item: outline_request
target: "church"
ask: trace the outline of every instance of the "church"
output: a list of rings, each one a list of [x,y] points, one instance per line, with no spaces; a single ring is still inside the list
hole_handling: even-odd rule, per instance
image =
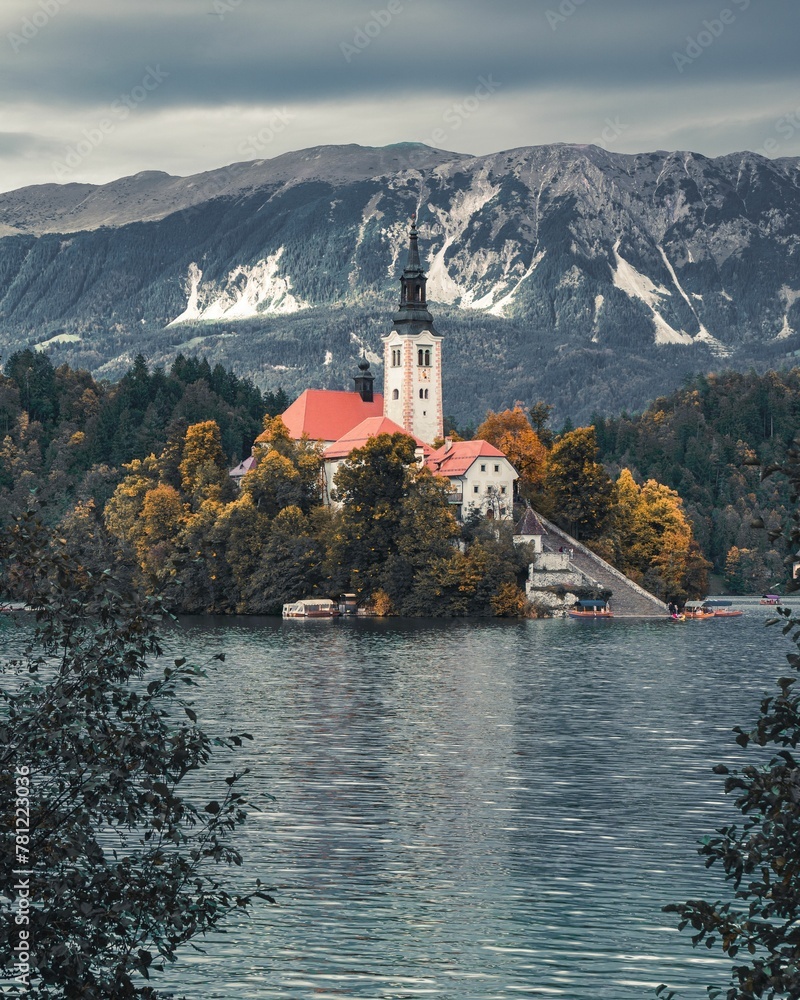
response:
[[[427,277],[420,260],[416,219],[412,217],[406,265],[400,278],[400,299],[390,333],[383,335],[384,380],[382,394],[374,392],[375,379],[365,358],[360,364],[353,391],[306,389],[281,415],[290,435],[298,440],[303,437],[323,443],[324,471],[323,498],[329,504],[335,473],[351,452],[379,434],[404,432],[416,440],[418,461],[450,481],[450,501],[459,520],[473,510],[501,520],[512,518],[514,483],[519,476],[501,451],[485,441],[455,442],[444,436],[442,335],[436,331],[427,302]],[[253,466],[255,459],[248,459],[230,473],[237,481]],[[267,440],[256,438],[256,447]]]

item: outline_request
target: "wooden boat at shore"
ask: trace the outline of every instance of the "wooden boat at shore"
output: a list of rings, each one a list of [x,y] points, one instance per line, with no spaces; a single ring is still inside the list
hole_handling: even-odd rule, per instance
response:
[[[774,606],[780,604],[780,599],[779,595],[769,594],[764,594],[759,603],[762,605]]]
[[[706,599],[702,601],[690,601],[686,603],[684,610],[685,618],[700,619],[727,618],[741,617],[743,613],[741,610],[730,609],[731,601],[716,599]]]
[[[307,598],[283,605],[282,618],[318,619],[320,618],[327,619],[338,617],[340,613],[338,606],[333,600],[321,598]]]
[[[600,600],[579,600],[573,609],[568,610],[568,617],[580,620],[601,620],[613,618],[613,614],[609,608],[607,602]]]

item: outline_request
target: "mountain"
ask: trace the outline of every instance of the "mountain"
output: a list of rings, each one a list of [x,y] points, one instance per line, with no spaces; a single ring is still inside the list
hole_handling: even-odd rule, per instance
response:
[[[345,386],[363,348],[380,375],[380,333],[387,331],[395,308],[410,214],[418,212],[421,248],[427,253],[429,301],[446,344],[445,409],[462,423],[480,420],[486,408],[543,398],[556,404],[556,419],[639,408],[656,395],[678,386],[689,372],[781,365],[800,350],[800,161],[740,153],[711,159],[694,153],[617,154],[592,146],[558,145],[527,147],[476,158],[410,143],[379,148],[323,146],[182,178],[151,170],[104,185],[38,185],[0,195],[0,348],[3,354],[34,343],[54,358],[113,379],[141,352],[154,363],[166,363],[179,352],[201,354],[235,368],[265,389]]]

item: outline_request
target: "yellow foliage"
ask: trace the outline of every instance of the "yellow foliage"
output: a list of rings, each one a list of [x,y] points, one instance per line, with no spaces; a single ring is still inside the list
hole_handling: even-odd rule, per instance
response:
[[[497,593],[489,600],[494,615],[498,617],[524,617],[527,605],[526,595],[516,583],[507,582],[501,585]]]
[[[520,484],[524,492],[537,488],[541,485],[544,475],[546,450],[521,406],[517,406],[512,410],[506,410],[499,413],[488,412],[486,418],[476,431],[475,438],[487,441],[503,452],[520,476]]]
[[[370,603],[374,614],[380,617],[391,616],[396,614],[391,599],[386,591],[381,589],[377,591],[372,595]]]

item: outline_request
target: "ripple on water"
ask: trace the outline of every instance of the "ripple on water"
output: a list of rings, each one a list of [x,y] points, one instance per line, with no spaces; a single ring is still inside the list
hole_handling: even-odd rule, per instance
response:
[[[695,952],[660,910],[665,903],[704,893],[717,899],[723,885],[696,858],[696,842],[730,815],[713,764],[742,761],[729,730],[753,720],[760,695],[780,672],[784,647],[779,632],[763,633],[764,610],[754,606],[742,618],[725,622],[605,622],[444,622],[436,621],[282,622],[271,619],[189,619],[170,641],[176,652],[204,661],[215,652],[226,653],[196,696],[199,718],[254,733],[244,753],[250,792],[275,795],[262,813],[252,813],[240,841],[246,866],[234,875],[245,884],[258,877],[276,888],[279,907],[263,906],[207,941],[204,956],[188,950],[164,982],[197,1000],[280,997],[487,1000],[513,995],[562,996],[574,1000],[625,1000],[647,996],[660,981],[681,987],[685,998],[705,997],[705,984],[724,981],[726,966],[715,953]],[[207,784],[229,773],[230,761],[212,765]]]

